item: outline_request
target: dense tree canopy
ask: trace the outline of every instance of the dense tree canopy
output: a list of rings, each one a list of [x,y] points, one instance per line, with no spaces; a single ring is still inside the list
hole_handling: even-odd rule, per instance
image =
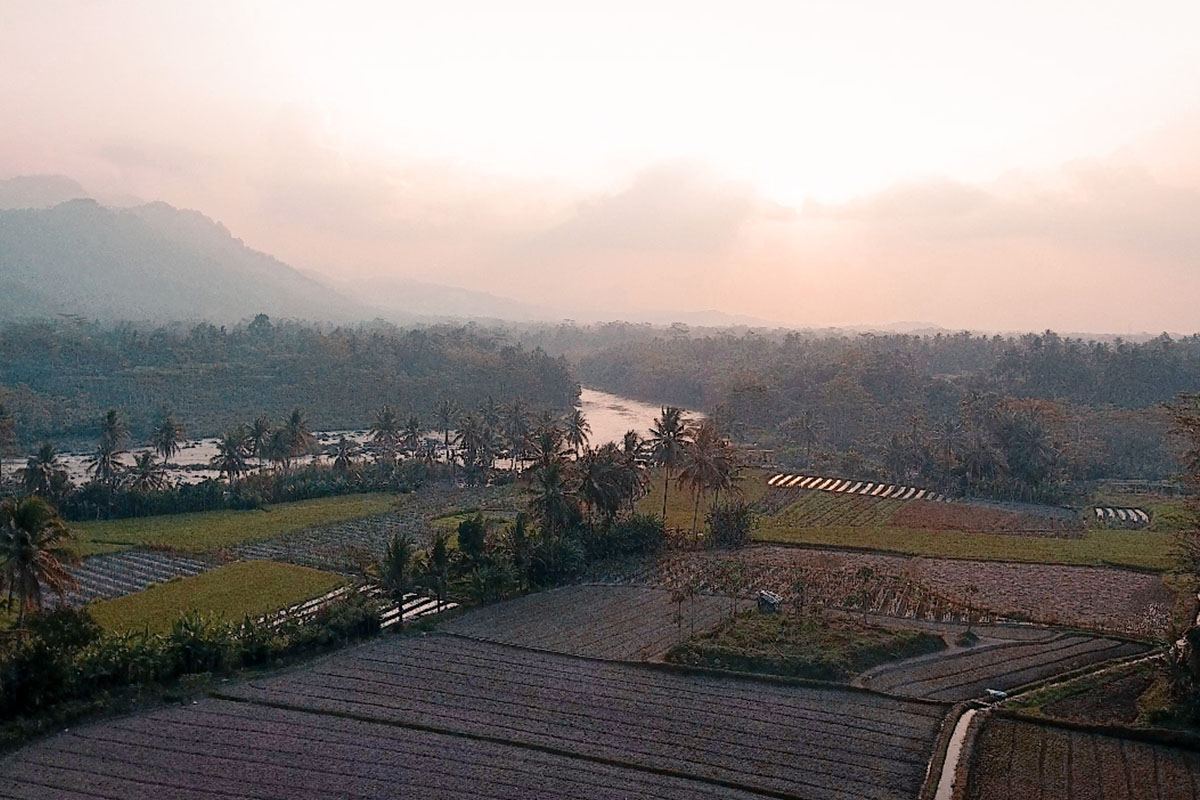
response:
[[[477,408],[490,396],[496,405],[520,399],[534,406],[566,411],[579,396],[564,359],[507,342],[501,335],[471,326],[403,330],[384,323],[331,329],[295,322],[275,323],[261,316],[249,324],[226,330],[205,323],[154,328],[128,324],[112,326],[69,320],[11,324],[0,329],[0,399],[11,413],[16,440],[28,452],[42,440],[69,441],[94,440],[96,419],[108,408],[119,409],[133,441],[146,441],[169,413],[193,436],[218,436],[236,421],[249,421],[262,414],[274,419],[285,417],[301,400],[312,424],[321,428],[367,428],[384,402],[424,420],[435,420],[437,401],[446,398],[465,408]]]
[[[1200,385],[1200,335],[1176,340],[1164,335],[1142,343],[1085,341],[1047,333],[1016,338],[967,334],[925,336],[899,335],[717,334],[698,336],[671,330],[650,338],[633,329],[621,343],[581,355],[578,368],[584,383],[648,401],[674,403],[715,413],[739,440],[777,450],[784,462],[848,474],[907,480],[999,495],[1049,499],[1068,481],[1106,477],[1160,479],[1176,474],[1178,467],[1167,436],[1168,415],[1162,404]],[[608,340],[616,334],[609,329],[596,335]]]

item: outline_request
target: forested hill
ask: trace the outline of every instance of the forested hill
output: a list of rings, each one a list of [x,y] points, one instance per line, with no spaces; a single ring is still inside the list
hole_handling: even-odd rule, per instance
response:
[[[335,293],[274,258],[246,247],[221,225],[195,211],[180,210],[160,202],[129,209],[109,209],[87,198],[44,209],[0,210],[0,319],[33,319],[55,314],[74,314],[104,320],[206,320],[231,323],[258,313],[313,320],[346,321],[369,319],[376,315],[370,310]]]
[[[1015,338],[964,334],[917,337],[908,335],[810,336],[804,334],[683,336],[671,333],[600,349],[579,359],[578,372],[584,384],[645,400],[722,411],[740,438],[777,448],[794,463],[808,461],[833,470],[943,480],[969,456],[999,483],[1028,467],[1028,484],[1041,487],[1065,478],[1114,477],[1162,478],[1178,470],[1167,442],[1166,415],[1159,405],[1184,392],[1200,392],[1200,335],[1177,339],[1164,336],[1142,343],[1102,343],[1063,338],[1049,332]],[[1042,491],[1024,487],[1011,493],[1033,495]],[[962,458],[946,456],[959,449]]]
[[[189,436],[215,435],[264,413],[277,421],[295,406],[305,410],[314,429],[366,428],[384,402],[406,416],[415,412],[430,429],[434,427],[433,407],[445,396],[465,409],[475,409],[489,396],[502,403],[520,397],[531,407],[564,411],[576,401],[579,391],[565,361],[503,342],[487,331],[470,326],[404,330],[382,323],[329,330],[303,323],[275,323],[263,319],[228,329],[207,324],[147,327],[59,322],[10,323],[0,328],[0,399],[12,414],[20,444],[27,448],[42,440],[65,441],[96,438],[100,416],[109,406],[121,409],[135,441],[143,441],[164,412],[180,418]]]

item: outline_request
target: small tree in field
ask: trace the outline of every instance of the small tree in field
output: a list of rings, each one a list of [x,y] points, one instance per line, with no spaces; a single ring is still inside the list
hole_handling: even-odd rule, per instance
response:
[[[748,504],[740,499],[719,504],[710,510],[705,517],[710,530],[709,542],[711,547],[726,548],[741,548],[750,542],[750,535],[754,522],[754,516]]]

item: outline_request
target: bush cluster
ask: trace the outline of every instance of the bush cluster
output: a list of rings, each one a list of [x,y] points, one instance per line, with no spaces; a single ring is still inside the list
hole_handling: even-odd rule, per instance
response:
[[[121,689],[167,684],[183,676],[204,673],[229,673],[242,668],[269,664],[307,653],[318,652],[379,632],[379,608],[359,594],[352,594],[349,598],[330,604],[307,622],[287,621],[277,627],[248,617],[238,624],[192,613],[179,619],[169,631],[159,634],[146,632],[114,633],[104,631],[86,611],[63,607],[30,617],[28,630],[5,641],[0,659],[0,719],[10,721],[17,717],[47,714],[57,706],[75,701],[94,701]]]

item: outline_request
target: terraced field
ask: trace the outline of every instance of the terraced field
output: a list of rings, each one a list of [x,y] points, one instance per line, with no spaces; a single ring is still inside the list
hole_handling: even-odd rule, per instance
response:
[[[92,556],[70,570],[79,587],[67,593],[64,601],[73,606],[81,606],[91,601],[110,598],[142,591],[151,584],[164,582],[172,578],[196,576],[214,566],[211,560],[172,553],[140,549],[132,549],[119,552]]]
[[[1200,796],[1200,753],[1162,744],[1153,744],[1025,721],[994,717],[986,719],[977,739],[964,795],[965,800],[1014,800],[1018,798],[1071,798],[1075,800],[1189,800]]]
[[[1125,641],[1079,635],[1051,634],[1041,641],[1012,642],[990,646],[982,646],[884,666],[868,674],[861,683],[873,689],[908,696],[953,701],[982,697],[989,688],[1006,690],[1104,661],[1147,652],[1149,647]]]
[[[839,607],[862,608],[877,613],[910,618],[965,622],[968,606],[977,622],[1008,617],[1055,625],[1067,625],[1150,638],[1167,634],[1176,598],[1159,575],[1116,568],[927,558],[767,545],[756,545],[737,552],[673,553],[605,575],[607,581],[670,587],[696,581],[704,591],[729,593],[730,562],[735,562],[743,586],[770,589],[791,598],[797,596],[797,583],[805,587],[806,600]],[[871,578],[862,577],[864,568],[871,570]],[[846,602],[852,595],[858,603]]]
[[[159,800],[210,800],[215,797],[320,800],[346,797],[417,800],[484,798],[519,800],[534,797],[621,800],[625,798],[754,800],[763,796],[712,783],[509,745],[503,743],[370,722],[220,700],[206,700],[194,706],[178,707],[76,729],[30,747],[0,762],[0,796],[30,800]]]
[[[1046,513],[1000,508],[978,503],[938,502],[860,493],[841,493],[793,488],[769,488],[762,508],[772,516],[772,525],[808,528],[842,527],[857,528],[876,528],[891,527],[916,530],[1077,538],[1085,533],[1080,519],[1048,507]]]
[[[779,685],[763,681],[673,673],[662,669],[573,658],[439,635],[375,643],[315,664],[306,669],[237,688],[231,694],[246,701],[488,739],[712,783],[744,791],[805,798],[912,798],[922,783],[931,747],[947,708],[946,704],[901,700],[856,691]]]
[[[647,587],[580,585],[560,588],[518,598],[477,610],[443,626],[442,631],[474,638],[581,656],[625,660],[642,660],[658,656],[683,639],[714,627],[736,610],[748,607],[750,601],[732,601],[728,598],[702,594],[677,604],[669,591]]]
[[[516,507],[517,500],[513,487],[479,487],[467,489],[428,487],[414,493],[401,496],[400,507],[393,511],[364,518],[341,521],[290,531],[269,539],[245,543],[236,548],[235,552],[239,558],[276,560],[321,569],[342,569],[362,554],[381,556],[394,535],[406,533],[412,535],[421,547],[427,545],[435,532],[434,519],[448,510],[487,507],[502,510]]]

